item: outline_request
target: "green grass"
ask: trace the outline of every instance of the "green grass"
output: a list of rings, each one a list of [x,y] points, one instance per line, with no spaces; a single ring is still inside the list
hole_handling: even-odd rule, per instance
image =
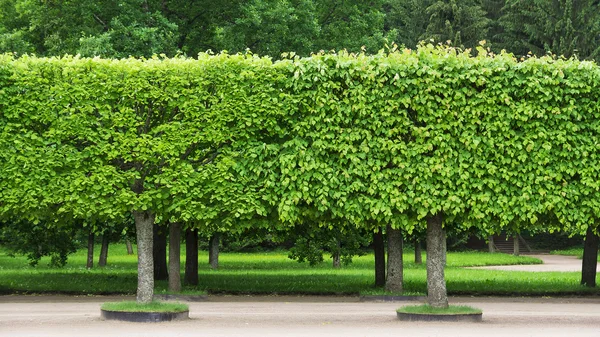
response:
[[[101,307],[102,310],[110,311],[129,312],[154,312],[167,313],[165,312],[174,313],[188,311],[189,309],[188,305],[180,303],[162,302],[154,302],[147,304],[140,304],[134,301],[125,301],[121,302],[112,302],[104,303]]]
[[[469,314],[480,314],[483,312],[479,309],[467,306],[450,305],[448,308],[434,308],[429,305],[425,304],[423,305],[417,305],[405,306],[396,310],[400,313],[419,314],[425,314],[446,315]]]
[[[583,248],[581,247],[575,247],[571,248],[562,250],[554,250],[550,252],[550,254],[557,255],[575,256],[579,258],[580,260],[583,256]]]
[[[200,284],[196,287],[184,287],[183,295],[203,295],[207,293],[251,294],[342,294],[389,295],[380,288],[374,288],[373,255],[355,258],[353,263],[340,269],[333,269],[330,259],[313,267],[288,259],[286,251],[262,253],[221,253],[219,270],[211,270],[208,265],[208,254],[204,251],[199,253],[200,265],[199,276]],[[37,267],[29,266],[25,257],[9,257],[0,247],[0,293],[46,293],[83,294],[134,294],[137,286],[137,265],[136,256],[127,256],[125,245],[115,243],[109,247],[108,265],[102,268],[96,267],[90,270],[85,269],[86,253],[84,249],[70,256],[65,268],[53,268],[48,266],[49,259],[42,259]],[[468,266],[539,263],[539,260],[524,256],[518,257],[501,253],[453,252],[448,254],[446,273],[448,292],[452,295],[536,295],[540,296],[600,294],[598,290],[580,286],[580,272],[534,272],[478,270],[461,268]],[[412,254],[405,254],[404,295],[422,295],[426,293],[426,264],[414,265]],[[156,282],[156,294],[167,294],[167,282]],[[182,268],[184,264],[185,254],[182,254]],[[94,252],[99,252],[99,246]]]

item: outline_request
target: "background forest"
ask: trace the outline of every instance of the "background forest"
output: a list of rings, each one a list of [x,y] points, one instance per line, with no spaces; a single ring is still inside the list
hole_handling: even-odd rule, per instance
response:
[[[228,50],[232,54],[249,49],[254,53],[279,58],[283,52],[294,52],[302,57],[321,50],[339,50],[375,52],[384,47],[387,40],[412,49],[422,40],[449,41],[456,46],[472,48],[484,39],[494,52],[505,50],[522,57],[530,52],[536,55],[553,54],[598,60],[600,56],[600,1],[596,0],[306,0],[27,0],[0,0],[0,52],[27,53],[43,56],[71,54],[117,58],[133,56],[148,57],[155,54],[196,56],[199,52]]]

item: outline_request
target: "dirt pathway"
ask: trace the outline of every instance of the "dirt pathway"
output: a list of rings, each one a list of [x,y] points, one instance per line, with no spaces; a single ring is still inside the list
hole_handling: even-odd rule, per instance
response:
[[[477,298],[451,298],[452,303],[465,303],[484,309],[484,323],[411,323],[397,321],[394,310],[405,303],[363,303],[352,297],[342,298],[282,297],[211,297],[208,302],[190,303],[190,320],[183,322],[145,324],[103,321],[99,317],[100,303],[123,298],[42,296],[38,297],[5,296],[0,298],[0,336],[22,337],[27,336],[69,337],[74,336],[248,336],[310,336],[445,336],[542,336],[546,337],[563,336],[576,333],[578,337],[600,336],[600,298],[585,299]]]
[[[528,256],[540,259],[545,263],[537,265],[519,265],[497,266],[475,267],[470,267],[470,269],[483,269],[500,270],[523,271],[537,271],[542,272],[549,271],[572,272],[580,272],[582,267],[582,260],[574,256],[551,255],[547,254],[532,255],[528,254]],[[596,268],[600,272],[600,263]]]

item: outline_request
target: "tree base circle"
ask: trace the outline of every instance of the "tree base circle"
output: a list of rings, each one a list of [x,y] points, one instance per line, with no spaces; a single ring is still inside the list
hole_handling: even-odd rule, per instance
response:
[[[423,313],[407,313],[397,312],[397,316],[399,320],[404,321],[415,321],[438,322],[482,322],[482,313],[451,314],[445,314]]]
[[[189,317],[189,311],[175,312],[138,312],[116,311],[112,311],[101,309],[101,318],[105,320],[114,320],[132,322],[139,322],[143,323],[154,322],[161,322],[176,321],[187,320]]]

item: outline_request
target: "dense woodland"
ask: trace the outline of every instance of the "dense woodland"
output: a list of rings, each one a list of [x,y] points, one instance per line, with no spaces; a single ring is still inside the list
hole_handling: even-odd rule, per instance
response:
[[[227,50],[232,53],[248,50],[258,54],[279,58],[283,52],[293,52],[304,57],[314,52],[345,49],[351,52],[366,51],[373,54],[392,42],[412,49],[421,41],[451,42],[455,46],[473,48],[483,41],[496,53],[506,50],[519,56],[551,53],[568,57],[576,55],[581,59],[598,59],[600,55],[600,0],[372,0],[209,0],[0,0],[0,52],[28,53],[40,56],[54,56],[66,54],[117,58],[130,57],[149,57],[155,54],[196,56],[199,52]]]

